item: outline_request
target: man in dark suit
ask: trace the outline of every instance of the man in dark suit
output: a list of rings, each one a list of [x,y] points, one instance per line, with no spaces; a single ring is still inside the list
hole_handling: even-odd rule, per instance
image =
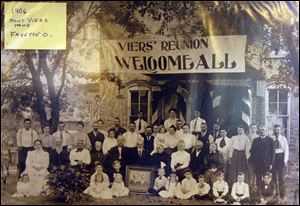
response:
[[[93,131],[92,131],[89,133],[88,134],[89,139],[90,139],[92,150],[93,152],[95,149],[95,145],[96,141],[100,141],[103,145],[104,139],[104,135],[98,131],[98,123],[96,122],[95,121],[92,125]]]
[[[206,171],[211,168],[212,163],[213,164],[216,165],[216,166],[219,171],[223,171],[224,169],[224,164],[223,155],[218,151],[217,150],[217,145],[215,143],[211,143],[209,146],[209,154],[206,155],[204,159],[204,167]]]
[[[107,168],[111,170],[113,169],[112,166],[114,161],[119,160],[121,164],[121,169],[122,173],[125,171],[128,160],[128,156],[129,156],[128,152],[128,148],[124,147],[124,145],[125,141],[123,136],[119,136],[117,139],[117,146],[114,147],[110,149],[107,155],[106,162]]]
[[[115,120],[115,127],[111,128],[112,129],[115,131],[115,136],[116,138],[121,135],[123,135],[126,131],[126,129],[125,129],[120,126],[121,122],[120,118],[118,117],[116,117]]]
[[[146,151],[150,154],[153,151],[154,147],[154,141],[155,137],[153,136],[152,135],[152,128],[151,126],[147,126],[145,131],[145,135],[143,136],[144,140],[144,147]]]
[[[198,177],[200,174],[204,174],[204,159],[205,155],[202,149],[203,147],[203,142],[199,140],[196,140],[195,145],[191,153],[190,169],[193,171],[194,177]]]
[[[263,127],[259,127],[259,137],[255,138],[253,142],[252,146],[250,150],[250,156],[249,161],[253,164],[255,171],[256,179],[256,183],[259,188],[261,187],[262,183],[263,175],[267,172],[272,169],[272,165],[274,160],[275,150],[274,143],[273,139],[268,136],[266,136],[266,129]]]
[[[89,153],[91,153],[91,163],[90,165],[92,169],[94,169],[96,165],[100,163],[102,166],[105,162],[106,157],[103,153],[102,148],[102,143],[100,141],[96,141],[95,146],[95,150],[93,150]]]
[[[143,140],[139,140],[137,143],[137,147],[134,148],[134,149],[128,158],[127,162],[128,166],[129,164],[134,165],[149,166],[151,162],[150,161],[151,157],[149,152],[147,152],[144,148],[144,144]]]

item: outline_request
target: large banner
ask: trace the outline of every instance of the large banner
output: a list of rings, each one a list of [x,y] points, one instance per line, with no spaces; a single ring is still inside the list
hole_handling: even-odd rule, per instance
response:
[[[246,39],[246,35],[240,35],[236,36],[218,36],[186,38],[162,37],[155,39],[138,39],[116,40],[102,40],[100,44],[100,69],[118,72],[133,72],[150,73],[165,74],[188,73],[232,73],[245,72],[245,59]]]

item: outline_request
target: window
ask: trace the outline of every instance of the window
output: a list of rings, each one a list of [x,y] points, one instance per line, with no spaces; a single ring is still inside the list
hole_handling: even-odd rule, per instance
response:
[[[273,127],[276,123],[277,124],[281,125],[281,129],[282,135],[283,135],[289,139],[289,91],[286,89],[277,89],[269,88],[267,94],[267,112],[266,110],[267,116],[267,125],[268,129],[271,133],[272,135]]]
[[[141,111],[142,111],[144,115],[143,118],[146,121],[148,121],[149,113],[148,114],[149,98],[149,91],[147,90],[131,90],[129,91],[130,93],[130,119],[128,120],[132,121],[136,120],[138,117],[138,112]]]

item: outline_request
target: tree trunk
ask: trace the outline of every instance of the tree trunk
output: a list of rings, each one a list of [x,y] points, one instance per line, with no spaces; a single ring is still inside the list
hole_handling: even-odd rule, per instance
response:
[[[32,82],[35,92],[36,98],[37,114],[38,112],[40,122],[42,128],[47,122],[47,116],[43,99],[44,97],[43,85],[40,78],[40,73],[35,69],[34,64],[32,58],[32,53],[29,51],[25,51],[26,61],[27,65],[32,77]]]

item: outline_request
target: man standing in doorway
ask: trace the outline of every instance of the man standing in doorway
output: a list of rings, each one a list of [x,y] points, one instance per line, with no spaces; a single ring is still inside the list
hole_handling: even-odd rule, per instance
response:
[[[196,110],[195,109],[194,115],[194,119],[190,121],[190,125],[191,133],[196,136],[198,136],[201,132],[201,125],[204,120],[205,119],[200,118],[200,111]]]
[[[135,123],[137,127],[136,126],[136,130],[139,134],[143,135],[145,134],[145,130],[148,125],[148,124],[143,118],[143,112],[141,111],[139,111],[138,115],[138,119],[133,122]]]

